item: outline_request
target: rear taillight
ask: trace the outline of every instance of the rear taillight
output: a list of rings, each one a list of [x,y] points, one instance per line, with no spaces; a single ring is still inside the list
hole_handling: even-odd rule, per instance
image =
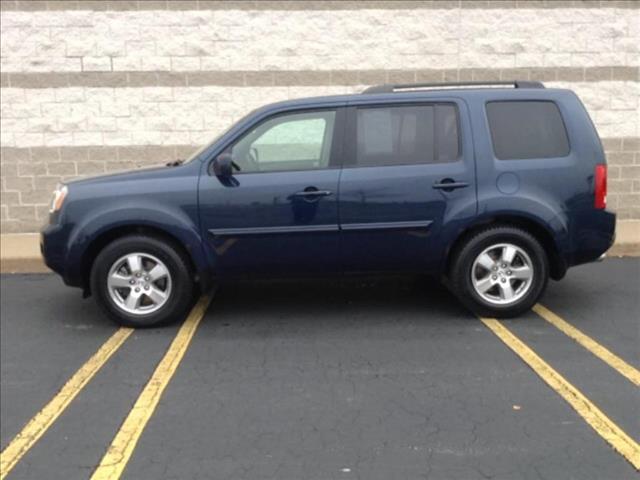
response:
[[[607,183],[607,168],[605,164],[596,165],[594,174],[595,190],[594,207],[597,209],[606,209]]]

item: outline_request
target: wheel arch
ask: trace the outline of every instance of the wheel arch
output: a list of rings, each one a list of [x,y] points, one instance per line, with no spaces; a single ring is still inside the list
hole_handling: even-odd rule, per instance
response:
[[[475,235],[478,232],[488,227],[500,225],[515,227],[520,228],[528,232],[532,235],[540,242],[546,253],[549,261],[550,277],[555,280],[563,278],[568,267],[554,238],[553,231],[541,221],[527,216],[515,214],[497,214],[478,220],[461,231],[447,252],[444,272],[448,274],[457,253],[468,239]]]

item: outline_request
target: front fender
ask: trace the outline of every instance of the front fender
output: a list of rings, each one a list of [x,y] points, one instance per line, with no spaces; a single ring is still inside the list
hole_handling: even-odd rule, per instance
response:
[[[91,246],[103,236],[111,231],[125,227],[145,227],[159,230],[174,238],[183,245],[190,256],[199,276],[204,277],[208,276],[211,263],[196,224],[185,212],[177,208],[168,208],[164,204],[162,209],[150,203],[143,203],[132,207],[124,202],[117,202],[93,211],[90,216],[85,217],[73,226],[68,238],[66,264],[71,267],[66,273],[72,283],[81,284],[84,270],[88,260],[87,255],[91,253]]]

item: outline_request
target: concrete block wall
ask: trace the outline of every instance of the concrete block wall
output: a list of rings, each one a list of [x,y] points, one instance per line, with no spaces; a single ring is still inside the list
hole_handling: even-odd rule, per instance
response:
[[[48,200],[55,183],[77,177],[158,164],[187,155],[250,110],[265,103],[288,98],[359,91],[370,84],[389,82],[520,79],[543,80],[547,85],[575,89],[587,107],[604,142],[610,165],[610,205],[624,219],[640,219],[640,2],[624,1],[346,1],[342,2],[260,1],[1,1],[0,99],[1,103],[1,224],[3,233],[36,231],[46,220]]]

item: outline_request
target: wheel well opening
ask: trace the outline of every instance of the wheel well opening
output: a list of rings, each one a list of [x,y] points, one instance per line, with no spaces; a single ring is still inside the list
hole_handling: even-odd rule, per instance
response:
[[[561,279],[566,272],[567,268],[558,251],[552,236],[543,226],[532,220],[522,217],[500,216],[485,220],[481,223],[471,226],[460,234],[449,250],[446,263],[446,272],[449,271],[457,252],[467,240],[479,231],[491,226],[502,225],[520,228],[528,232],[532,235],[540,242],[546,253],[548,258],[550,271],[550,277],[555,280]]]
[[[94,262],[100,251],[110,243],[119,238],[130,235],[146,235],[163,241],[169,244],[175,249],[181,252],[186,260],[191,273],[198,284],[197,270],[192,258],[187,249],[177,238],[158,228],[143,226],[128,226],[117,227],[105,232],[95,239],[89,246],[83,256],[83,289],[87,297],[90,293],[90,277]]]

